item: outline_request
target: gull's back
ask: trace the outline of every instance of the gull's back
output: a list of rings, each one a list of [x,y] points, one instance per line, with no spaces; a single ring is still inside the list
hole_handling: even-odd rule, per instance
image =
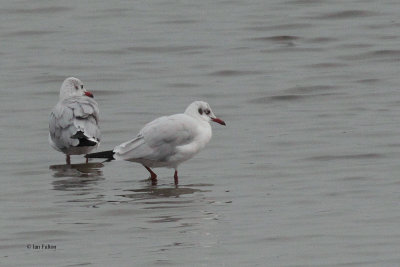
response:
[[[167,164],[170,158],[176,154],[180,147],[184,146],[192,142],[197,137],[197,126],[194,119],[184,114],[176,114],[176,115],[160,117],[145,125],[135,138],[120,145],[114,149],[115,155],[113,156],[117,159],[127,160],[141,162],[144,160],[157,162]]]
[[[73,96],[59,101],[51,112],[49,122],[49,141],[51,146],[56,149],[65,153],[78,154],[82,154],[79,150],[86,150],[82,153],[86,153],[94,148],[95,146],[89,149],[74,149],[78,151],[69,151],[72,149],[80,145],[80,138],[77,134],[92,142],[99,143],[101,136],[98,124],[99,118],[99,111],[97,103],[91,98],[84,96]]]

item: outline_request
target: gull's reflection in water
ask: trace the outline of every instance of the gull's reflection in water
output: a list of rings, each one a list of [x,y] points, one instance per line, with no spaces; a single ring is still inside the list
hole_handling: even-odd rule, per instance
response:
[[[140,189],[135,189],[123,190],[128,193],[120,194],[119,196],[132,199],[133,200],[139,200],[164,199],[179,198],[180,196],[193,194],[199,192],[208,192],[211,190],[205,190],[194,187],[203,187],[214,186],[211,184],[191,184],[189,185],[168,187],[153,185],[149,185],[144,187]]]
[[[201,220],[204,216],[209,217],[210,215],[202,212],[208,204],[205,192],[210,192],[213,184],[196,184],[180,185],[178,187],[170,185],[171,184],[158,186],[148,185],[138,189],[133,189],[125,190],[118,196],[127,199],[127,202],[135,205],[131,206],[137,208],[148,211],[141,216],[146,223],[157,224],[164,224],[164,223],[170,227],[175,227],[185,231],[188,229],[196,228]],[[170,249],[163,246],[159,249]]]
[[[67,178],[65,179],[58,179],[52,182],[55,190],[69,191],[81,189],[82,190],[88,189],[88,187],[97,184],[98,181],[104,180],[101,169],[104,165],[101,163],[90,163],[86,164],[59,165],[53,165],[48,168],[54,171],[53,177],[58,178]]]

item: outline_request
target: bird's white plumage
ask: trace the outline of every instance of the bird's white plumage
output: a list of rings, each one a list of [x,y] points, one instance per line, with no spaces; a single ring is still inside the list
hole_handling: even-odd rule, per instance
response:
[[[213,121],[222,125],[226,125],[224,121],[216,117],[207,103],[202,101],[195,101],[188,106],[184,113],[161,117],[145,125],[133,139],[117,146],[112,150],[99,152],[86,155],[86,158],[102,158],[131,161],[140,163],[149,171],[151,181],[153,185],[157,185],[157,174],[150,169],[153,167],[166,167],[175,169],[174,176],[174,183],[178,186],[178,172],[177,168],[179,164],[189,159],[199,152],[211,139],[212,133],[210,122]]]
[[[99,120],[99,111],[97,102],[94,99],[87,96],[92,94],[84,90],[82,82],[78,79],[71,77],[65,80],[60,90],[60,100],[52,110],[49,119],[49,143],[53,148],[66,154],[67,155],[76,155],[88,153],[97,147],[100,141],[101,135],[98,124]],[[98,144],[87,146],[78,146],[80,137]]]
[[[149,167],[167,167],[176,169],[179,164],[189,159],[199,152],[210,140],[212,136],[212,131],[209,123],[215,116],[206,102],[196,101],[191,104],[184,113],[161,117],[145,125],[134,139],[121,144],[114,148],[114,158],[118,160],[124,160],[137,162]],[[209,110],[210,114],[200,114],[198,109],[205,110]]]

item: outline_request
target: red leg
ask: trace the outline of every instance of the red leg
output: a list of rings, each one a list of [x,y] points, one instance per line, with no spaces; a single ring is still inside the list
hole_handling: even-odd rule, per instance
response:
[[[70,157],[70,155],[66,155],[66,164],[69,165],[71,164]]]
[[[174,181],[175,185],[178,185],[178,172],[179,171],[175,170],[174,177]]]
[[[90,159],[86,158],[86,164],[88,164],[89,160]]]
[[[157,175],[148,167],[144,165],[143,165],[150,173],[151,177],[150,175],[150,179],[152,180],[153,185],[156,184],[157,184]]]

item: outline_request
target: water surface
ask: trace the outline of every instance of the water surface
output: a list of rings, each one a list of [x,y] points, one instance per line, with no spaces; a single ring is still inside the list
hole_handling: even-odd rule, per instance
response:
[[[3,3],[0,11],[1,103],[1,206],[0,265],[9,266],[351,266],[396,266],[400,262],[399,197],[400,188],[399,95],[399,2],[294,0],[284,1],[170,1],[98,2],[11,1]],[[180,167],[180,186],[173,186],[173,170],[157,169],[159,185],[149,184],[147,171],[139,165],[127,162],[92,162],[86,166],[81,156],[72,157],[73,167],[66,167],[63,155],[51,149],[47,142],[48,114],[57,101],[60,84],[67,76],[77,76],[93,92],[100,107],[103,138],[100,149],[109,149],[133,137],[145,123],[161,115],[180,113],[194,100],[204,100],[210,103],[215,113],[227,122],[227,127],[213,124],[213,138],[204,151]],[[57,248],[35,249],[29,246],[43,244]]]

